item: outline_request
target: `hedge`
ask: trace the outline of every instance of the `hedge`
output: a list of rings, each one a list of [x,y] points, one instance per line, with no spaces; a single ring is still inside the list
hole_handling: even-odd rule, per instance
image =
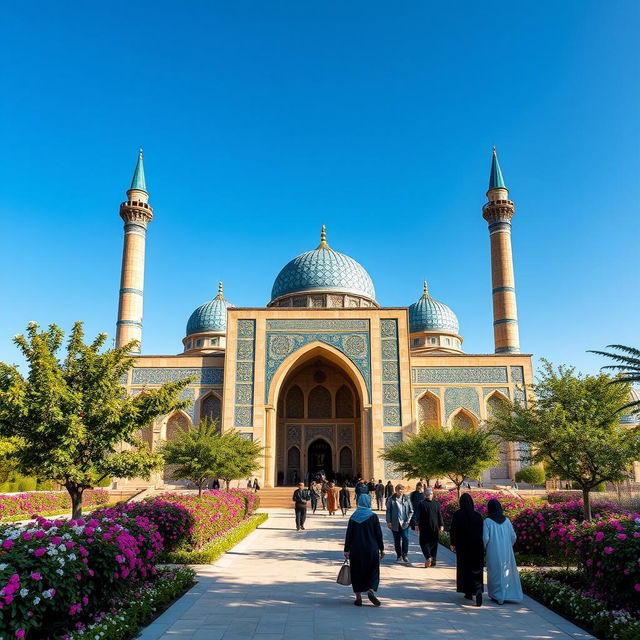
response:
[[[47,491],[45,492],[32,492],[10,495],[0,495],[0,520],[7,521],[14,519],[20,520],[30,518],[36,514],[40,515],[59,513],[69,513],[71,509],[71,501],[68,492],[59,492]],[[84,491],[83,506],[87,507],[103,505],[109,501],[109,492],[103,489],[94,489]]]
[[[168,553],[164,555],[164,561],[168,563],[179,564],[210,564],[245,538],[245,537],[268,519],[268,514],[264,513],[260,513],[250,517],[234,528],[221,535],[221,536],[197,550],[191,551],[177,551]]]

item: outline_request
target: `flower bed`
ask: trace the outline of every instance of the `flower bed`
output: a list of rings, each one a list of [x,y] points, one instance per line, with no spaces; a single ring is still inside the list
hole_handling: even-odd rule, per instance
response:
[[[166,493],[149,499],[149,502],[161,501],[181,506],[186,509],[193,518],[193,522],[191,542],[194,548],[198,549],[234,526],[244,519],[246,508],[246,499],[237,493],[214,491],[204,491],[200,497],[192,494]]]
[[[68,492],[57,492],[48,491],[44,492],[32,492],[8,495],[4,494],[0,495],[0,520],[22,516],[29,518],[37,514],[41,515],[53,512],[63,513],[71,511],[71,501]],[[109,501],[109,492],[103,488],[84,491],[83,505],[87,507],[103,505]]]
[[[557,570],[549,571],[520,571],[521,582],[526,593],[551,609],[586,629],[603,640],[637,640],[640,636],[640,619],[624,609],[608,609],[603,606],[603,602],[580,588],[579,574],[574,571]]]
[[[582,491],[564,490],[562,491],[554,491],[548,492],[547,497],[547,501],[551,504],[555,504],[582,500]]]
[[[640,522],[640,514],[630,514],[622,516],[612,516],[588,522],[556,523],[550,534],[561,553],[580,568],[580,574],[591,595],[598,600],[617,606],[623,606],[640,615]]]
[[[229,493],[242,497],[245,502],[245,516],[248,516],[252,514],[258,509],[260,505],[260,501],[259,494],[256,492],[250,491],[246,489],[230,489]]]
[[[156,574],[155,562],[163,547],[163,542],[157,528],[146,516],[136,515],[127,519],[126,527],[116,519],[103,515],[96,518],[73,521],[38,519],[25,527],[7,526],[0,529],[0,633],[22,638],[32,629],[46,628],[55,633],[66,629],[89,613],[100,611],[114,599],[122,596],[131,588],[152,578]]]
[[[162,610],[187,591],[194,583],[194,571],[186,566],[174,570],[168,568],[160,570],[157,579],[153,582],[142,585],[142,588],[132,590],[127,597],[114,604],[109,612],[101,612],[86,623],[81,623],[77,630],[65,636],[66,640],[79,640],[89,638],[97,638],[101,640],[128,640],[137,637],[140,627],[147,624],[157,617]]]

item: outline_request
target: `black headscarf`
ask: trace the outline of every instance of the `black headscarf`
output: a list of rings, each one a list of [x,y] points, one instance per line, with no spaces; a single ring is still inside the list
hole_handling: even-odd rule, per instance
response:
[[[503,513],[503,510],[500,502],[496,499],[490,499],[487,504],[488,511],[488,515],[487,517],[493,520],[498,524],[502,524],[506,519]]]
[[[460,509],[468,515],[475,510],[472,496],[468,493],[463,493],[461,496],[459,501]]]

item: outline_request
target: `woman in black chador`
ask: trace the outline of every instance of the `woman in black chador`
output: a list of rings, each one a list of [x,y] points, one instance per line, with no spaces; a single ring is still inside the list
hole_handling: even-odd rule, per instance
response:
[[[465,598],[471,600],[475,597],[476,606],[482,606],[484,554],[483,533],[483,518],[474,508],[473,500],[470,494],[465,493],[460,496],[460,509],[454,513],[450,531],[451,550],[455,552],[457,565],[456,574],[457,592],[463,592]]]
[[[354,603],[357,607],[362,605],[362,592],[366,592],[369,599],[376,607],[381,605],[376,595],[380,576],[380,559],[384,557],[384,543],[379,518],[371,509],[371,497],[367,494],[360,494],[357,499],[357,508],[349,519],[344,546],[344,556],[350,560],[352,587],[356,597]]]

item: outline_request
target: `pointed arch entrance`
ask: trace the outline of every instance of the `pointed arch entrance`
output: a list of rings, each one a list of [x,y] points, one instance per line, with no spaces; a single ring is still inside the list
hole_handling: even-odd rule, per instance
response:
[[[329,479],[339,481],[350,479],[358,473],[366,473],[370,465],[366,462],[372,453],[368,425],[369,408],[366,384],[352,362],[329,346],[316,343],[306,346],[283,363],[274,377],[270,392],[270,416],[273,421],[272,454],[266,461],[267,465],[272,465],[274,484],[282,486],[292,484],[293,475],[290,453],[294,447],[300,454],[298,480],[303,481],[323,471]]]

